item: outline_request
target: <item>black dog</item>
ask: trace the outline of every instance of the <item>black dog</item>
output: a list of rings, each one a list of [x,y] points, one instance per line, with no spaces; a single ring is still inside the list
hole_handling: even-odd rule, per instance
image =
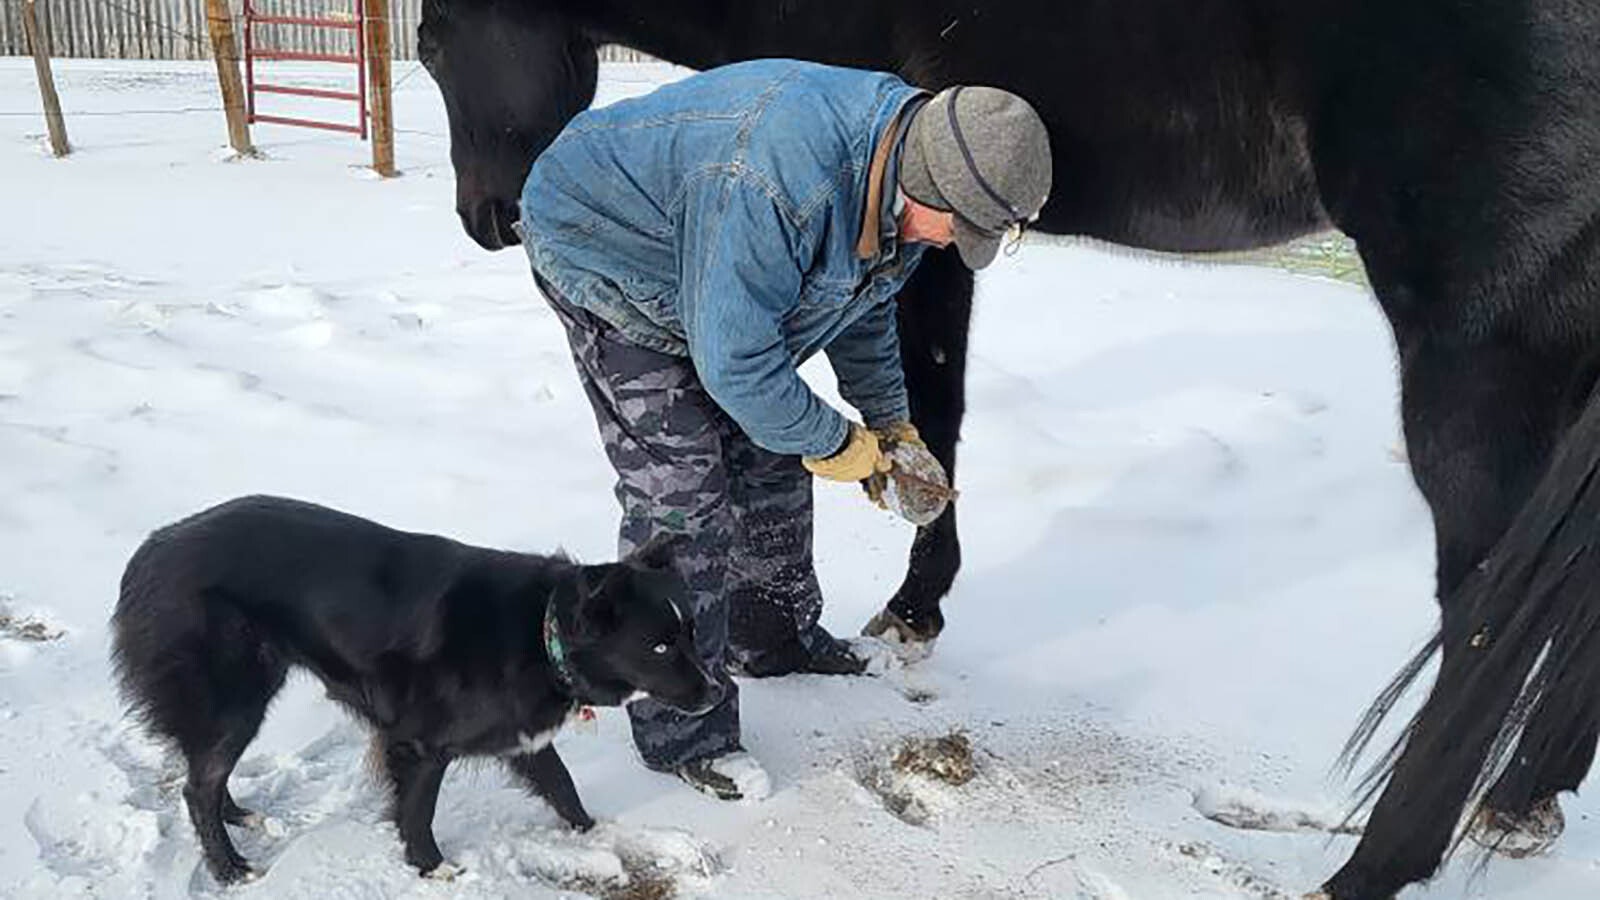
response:
[[[502,756],[513,773],[577,830],[594,825],[550,740],[581,704],[615,706],[641,692],[682,711],[703,712],[716,703],[722,689],[698,662],[691,622],[681,614],[685,587],[666,567],[671,547],[657,542],[619,563],[583,567],[564,559],[471,547],[437,536],[408,533],[308,503],[272,497],[246,497],[210,509],[153,533],[134,554],[125,570],[114,621],[113,659],[127,699],[153,731],[177,743],[189,766],[184,795],[208,865],[221,883],[239,881],[252,873],[225,833],[224,823],[247,824],[251,816],[228,793],[227,780],[293,665],[320,677],[331,696],[373,727],[393,793],[393,810],[408,861],[424,873],[450,874],[430,829],[438,791],[448,763],[463,756]]]

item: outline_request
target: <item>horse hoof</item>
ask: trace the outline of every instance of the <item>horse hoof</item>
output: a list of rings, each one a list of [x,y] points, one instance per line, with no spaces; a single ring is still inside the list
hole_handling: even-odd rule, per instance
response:
[[[1553,796],[1537,803],[1527,814],[1519,816],[1484,807],[1474,816],[1469,834],[1473,842],[1495,854],[1514,859],[1520,859],[1543,854],[1549,850],[1564,830],[1565,822],[1558,800]]]
[[[896,654],[906,661],[912,661],[930,656],[937,634],[922,634],[896,614],[886,608],[869,620],[860,633],[864,636],[877,638],[894,647]]]

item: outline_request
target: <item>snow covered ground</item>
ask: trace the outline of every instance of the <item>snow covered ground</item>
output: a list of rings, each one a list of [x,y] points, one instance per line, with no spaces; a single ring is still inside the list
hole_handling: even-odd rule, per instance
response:
[[[799,678],[745,684],[746,744],[771,768],[777,793],[762,805],[721,805],[637,764],[619,711],[557,741],[601,830],[576,838],[492,767],[456,769],[446,781],[436,825],[442,849],[468,872],[450,885],[415,878],[361,766],[364,737],[303,678],[293,682],[235,776],[234,794],[269,817],[265,829],[238,837],[266,878],[229,894],[273,899],[572,897],[581,883],[610,897],[817,898],[1287,898],[1314,886],[1340,862],[1352,839],[1327,835],[1346,793],[1325,775],[1348,726],[1432,624],[1429,519],[1398,456],[1393,365],[1384,323],[1359,287],[1263,269],[1156,261],[1102,248],[1033,242],[980,279],[962,470],[965,569],[946,607],[950,625],[933,658],[880,680]],[[125,557],[152,527],[246,491],[285,493],[477,543],[609,557],[615,524],[607,471],[557,323],[535,295],[520,253],[482,253],[456,226],[443,112],[429,78],[397,68],[400,180],[382,183],[360,168],[368,149],[350,138],[276,127],[255,129],[266,160],[224,163],[220,114],[170,110],[218,105],[205,65],[68,62],[56,69],[76,154],[61,162],[45,156],[29,64],[0,59],[0,66],[0,586],[0,897],[25,899],[212,896],[167,759],[124,720],[108,680],[106,622]],[[911,532],[848,490],[819,486],[818,554],[831,628],[853,633],[897,585]],[[1551,858],[1496,865],[1476,880],[1461,862],[1421,897],[1544,900],[1600,896],[1600,802],[1568,802],[1569,834]],[[903,740],[958,731],[972,741],[976,775],[961,787],[896,775],[888,765]],[[603,99],[646,90],[673,70],[637,65],[605,69]],[[1239,812],[1283,830],[1237,830]]]

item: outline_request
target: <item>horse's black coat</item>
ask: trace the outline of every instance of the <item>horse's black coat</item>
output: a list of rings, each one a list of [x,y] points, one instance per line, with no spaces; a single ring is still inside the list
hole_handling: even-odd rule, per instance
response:
[[[680,579],[663,568],[668,546],[654,543],[622,563],[582,567],[564,559],[470,547],[436,536],[402,532],[312,504],[272,497],[245,497],[207,510],[152,533],[128,562],[113,622],[113,657],[125,695],[152,731],[176,744],[188,763],[185,798],[209,868],[225,884],[248,876],[250,870],[225,833],[224,823],[245,824],[252,815],[232,801],[226,782],[292,667],[306,668],[324,683],[329,695],[374,728],[407,861],[427,873],[444,862],[430,829],[440,784],[452,759],[499,755],[526,788],[547,800],[565,821],[582,830],[593,825],[551,740],[579,704],[616,705],[640,691],[684,710],[708,709],[722,689],[697,662],[691,625],[680,614],[686,591]],[[547,627],[564,658],[559,667],[547,656]]]
[[[593,95],[598,44],[618,42],[697,69],[757,56],[788,56],[893,71],[929,88],[968,82],[1002,85],[1031,99],[1051,130],[1057,186],[1038,227],[1158,250],[1217,250],[1269,244],[1332,224],[1355,239],[1398,346],[1405,432],[1415,478],[1435,516],[1446,669],[1417,733],[1449,736],[1415,741],[1401,762],[1352,859],[1328,884],[1337,898],[1382,898],[1435,870],[1511,698],[1481,684],[1521,684],[1543,638],[1567,649],[1553,658],[1571,678],[1532,709],[1526,739],[1487,802],[1511,814],[1582,781],[1595,743],[1595,650],[1577,609],[1594,604],[1592,583],[1462,585],[1487,554],[1518,572],[1541,571],[1540,544],[1500,540],[1515,519],[1513,536],[1542,534],[1579,499],[1578,466],[1549,467],[1561,442],[1591,441],[1588,430],[1568,430],[1591,403],[1600,316],[1600,4],[1574,0],[748,0],[427,0],[419,37],[449,114],[461,221],[489,249],[511,243],[515,201],[530,161]],[[936,454],[952,468],[963,409],[962,379],[972,280],[950,257],[930,256],[901,306],[904,358],[915,420]],[[938,606],[959,565],[954,509],[917,535],[906,580],[888,608],[929,637],[943,625]],[[1462,655],[1461,644],[1485,621],[1505,623],[1528,590],[1541,598],[1539,622],[1517,631],[1527,644],[1491,643],[1489,654]]]

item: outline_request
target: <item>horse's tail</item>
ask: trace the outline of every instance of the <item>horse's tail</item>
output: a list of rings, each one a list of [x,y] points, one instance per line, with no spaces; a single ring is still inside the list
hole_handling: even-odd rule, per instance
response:
[[[1454,824],[1452,849],[1520,745],[1535,753],[1571,734],[1592,733],[1600,719],[1600,391],[1596,391],[1556,447],[1546,471],[1496,547],[1461,586],[1448,624],[1402,669],[1366,713],[1340,758],[1347,772],[1371,740],[1379,724],[1439,648],[1446,650],[1432,693],[1398,739],[1365,776],[1358,791],[1363,807],[1383,790],[1381,805],[1401,809],[1408,822]]]

